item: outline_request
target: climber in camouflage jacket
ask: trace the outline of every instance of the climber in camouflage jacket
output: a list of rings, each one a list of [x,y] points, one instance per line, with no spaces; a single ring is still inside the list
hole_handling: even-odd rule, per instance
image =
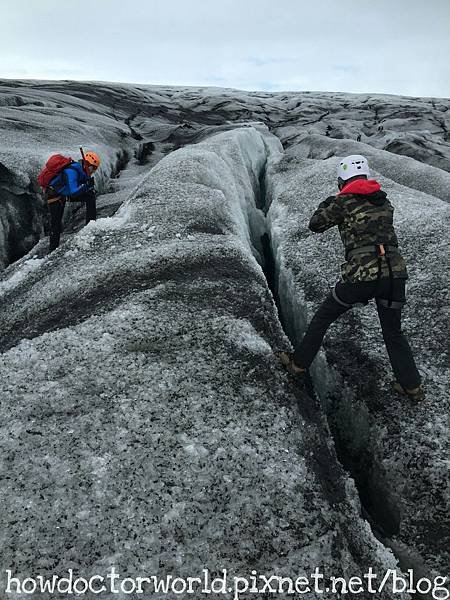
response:
[[[321,203],[311,218],[309,227],[313,232],[321,233],[337,224],[346,253],[346,262],[342,267],[342,281],[355,282],[373,281],[379,278],[389,278],[389,268],[386,260],[381,260],[381,273],[379,274],[379,261],[375,249],[377,244],[384,244],[387,258],[389,257],[394,278],[407,279],[406,265],[398,250],[398,242],[393,225],[393,214],[394,210],[385,192],[381,190],[379,183],[373,180],[361,179],[356,179],[342,186],[341,191],[335,196],[331,196]],[[367,247],[367,251],[356,253],[351,252],[362,247]]]
[[[324,200],[311,217],[309,228],[314,232],[321,233],[334,226],[338,227],[345,250],[346,261],[342,266],[342,278],[316,312],[300,344],[293,354],[284,351],[279,354],[282,363],[294,374],[301,376],[307,371],[318,351],[328,327],[345,312],[357,305],[366,304],[375,297],[384,339],[395,376],[394,389],[416,401],[423,398],[421,380],[408,342],[401,330],[401,309],[406,300],[405,291],[405,281],[408,277],[405,263],[398,249],[398,243],[393,224],[393,207],[377,181],[367,178],[371,175],[366,158],[359,155],[352,155],[341,160],[338,166],[338,181],[339,193]]]

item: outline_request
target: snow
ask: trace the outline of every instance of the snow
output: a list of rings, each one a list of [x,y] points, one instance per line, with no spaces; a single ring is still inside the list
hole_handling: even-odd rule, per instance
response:
[[[26,280],[30,273],[41,266],[45,259],[32,258],[27,260],[21,264],[20,270],[15,272],[9,277],[0,282],[0,295],[2,295],[8,291],[12,290],[20,283]]]

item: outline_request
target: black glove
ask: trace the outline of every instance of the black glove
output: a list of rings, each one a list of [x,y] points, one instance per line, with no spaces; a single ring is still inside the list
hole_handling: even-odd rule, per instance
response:
[[[83,192],[81,193],[94,194],[95,194],[95,190],[94,183],[95,185],[94,178],[92,177],[90,177],[86,183],[84,185]]]

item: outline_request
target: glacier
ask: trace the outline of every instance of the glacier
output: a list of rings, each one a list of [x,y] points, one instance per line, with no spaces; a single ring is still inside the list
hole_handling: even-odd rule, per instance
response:
[[[5,524],[1,530],[0,565],[25,578],[31,572],[64,573],[69,566],[88,576],[114,565],[129,576],[166,571],[182,576],[199,574],[202,568],[247,575],[251,570],[288,576],[310,573],[318,566],[330,576],[362,575],[370,564],[376,571],[413,569],[423,576],[444,575],[448,566],[448,370],[448,100],[329,93],[275,94],[214,89],[69,82],[0,82],[1,254],[5,269],[0,280],[1,325],[2,501]],[[372,306],[356,310],[332,326],[312,371],[318,398],[309,398],[280,368],[272,353],[298,340],[308,318],[337,276],[342,252],[336,231],[314,237],[305,226],[316,205],[333,191],[336,157],[355,152],[365,154],[394,205],[400,242],[410,273],[408,304],[403,319],[427,386],[427,401],[417,409],[390,394],[389,366]],[[98,179],[100,219],[82,228],[81,209],[68,206],[63,245],[46,257],[45,212],[35,178],[47,156],[54,151],[75,152],[83,144],[104,157]],[[275,260],[271,286],[267,282],[267,252]],[[379,598],[413,597],[386,589]]]

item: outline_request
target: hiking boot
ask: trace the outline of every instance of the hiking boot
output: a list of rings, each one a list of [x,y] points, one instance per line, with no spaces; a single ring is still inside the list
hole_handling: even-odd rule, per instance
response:
[[[285,351],[274,353],[280,361],[290,374],[297,376],[303,376],[307,374],[307,369],[302,368],[295,364],[293,357],[293,353],[286,352]]]
[[[412,389],[404,388],[401,384],[396,381],[393,381],[392,386],[394,391],[400,394],[408,397],[416,403],[421,402],[425,397],[425,393],[422,385]]]
[[[275,352],[275,356],[279,359],[281,363],[292,376],[294,376],[296,385],[311,398],[314,402],[318,402],[313,383],[310,376],[308,369],[300,367],[294,362],[294,357],[293,353],[283,351],[279,352]],[[319,406],[319,404],[313,406]]]

